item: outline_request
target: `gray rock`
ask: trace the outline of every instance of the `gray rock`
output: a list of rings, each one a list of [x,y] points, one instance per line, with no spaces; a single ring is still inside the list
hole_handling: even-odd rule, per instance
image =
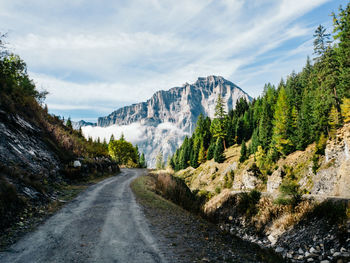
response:
[[[323,260],[319,263],[330,263],[330,261],[328,260]]]
[[[341,255],[341,253],[339,252],[335,252],[333,255],[333,257],[337,257]]]
[[[299,254],[303,255],[304,253],[304,251],[300,248],[299,247],[298,252]]]
[[[311,247],[309,251],[311,252],[309,253],[316,253],[317,251],[315,248]]]
[[[284,251],[284,248],[280,247],[277,247],[275,250],[276,253],[280,253]]]
[[[81,162],[79,160],[75,160],[73,164],[74,167],[76,168],[81,167]]]

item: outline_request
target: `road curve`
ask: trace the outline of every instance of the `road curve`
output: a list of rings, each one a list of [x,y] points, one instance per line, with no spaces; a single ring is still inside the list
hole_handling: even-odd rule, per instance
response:
[[[122,173],[90,187],[44,223],[35,231],[28,234],[6,251],[0,253],[0,263],[12,262],[105,262],[136,263],[161,262],[165,261],[158,249],[155,240],[151,234],[147,223],[140,208],[137,204],[129,185],[132,180],[145,172],[145,170],[135,169],[124,169]]]

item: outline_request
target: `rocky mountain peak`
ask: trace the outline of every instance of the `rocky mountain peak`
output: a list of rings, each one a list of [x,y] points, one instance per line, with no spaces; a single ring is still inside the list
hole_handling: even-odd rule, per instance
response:
[[[251,97],[236,85],[222,77],[213,75],[206,77],[199,77],[195,83],[191,84],[186,83],[180,87],[174,87],[168,90],[162,90],[155,92],[151,98],[144,102],[134,104],[118,109],[107,116],[98,118],[96,129],[85,129],[85,135],[95,137],[94,130],[104,128],[106,132],[99,131],[99,138],[103,133],[107,141],[112,133],[117,137],[120,136],[119,132],[134,127],[138,126],[138,136],[131,136],[124,132],[127,139],[139,145],[139,149],[145,153],[150,165],[153,167],[157,153],[162,151],[165,159],[179,146],[186,135],[190,135],[193,131],[198,117],[201,113],[210,117],[214,117],[215,106],[218,95],[221,94],[227,111],[235,107],[237,99],[244,98],[250,102]]]

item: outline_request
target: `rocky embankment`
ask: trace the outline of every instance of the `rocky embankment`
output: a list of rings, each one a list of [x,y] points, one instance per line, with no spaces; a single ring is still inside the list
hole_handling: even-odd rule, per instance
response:
[[[350,149],[350,124],[346,124],[327,140],[324,150],[324,154],[316,154],[316,145],[312,144],[303,151],[297,151],[277,161],[267,174],[260,171],[253,154],[243,163],[239,163],[240,146],[236,145],[225,151],[226,159],[224,163],[219,164],[211,160],[201,164],[196,170],[190,167],[175,174],[179,178],[183,179],[189,188],[199,196],[205,196],[209,201],[205,203],[203,210],[207,216],[220,225],[222,230],[264,247],[272,248],[286,259],[295,262],[350,262],[350,213]],[[303,194],[300,202],[293,205],[282,204],[277,201],[282,195],[280,187],[287,178],[300,187],[294,194]],[[255,200],[249,194],[255,189],[262,195]]]
[[[215,200],[212,200],[211,207],[217,205],[216,209],[206,210],[207,215],[210,219],[218,224],[223,231],[239,237],[245,240],[256,244],[264,248],[271,248],[288,260],[292,262],[335,262],[339,263],[344,262],[349,262],[350,258],[350,221],[343,217],[342,219],[338,218],[344,216],[342,209],[350,203],[346,200],[333,200],[316,205],[313,201],[305,201],[295,208],[296,212],[292,213],[288,209],[271,204],[271,199],[263,196],[257,206],[256,214],[249,216],[242,214],[241,207],[241,195],[237,194],[229,195],[223,203],[214,204]]]
[[[59,147],[51,135],[39,121],[28,117],[17,114],[10,114],[5,111],[0,109],[0,210],[1,214],[0,221],[0,230],[3,230],[21,221],[24,213],[31,215],[36,214],[36,207],[39,211],[42,206],[54,201],[58,198],[62,186],[78,180],[85,180],[94,176],[116,173],[119,169],[116,163],[105,157],[91,158],[78,158],[68,151]]]

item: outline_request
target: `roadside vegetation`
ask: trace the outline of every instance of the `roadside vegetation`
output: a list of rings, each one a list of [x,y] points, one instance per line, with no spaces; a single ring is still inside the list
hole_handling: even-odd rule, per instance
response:
[[[144,153],[140,154],[137,145],[134,147],[130,142],[126,141],[123,134],[122,134],[119,140],[115,140],[113,134],[111,137],[108,146],[108,152],[112,159],[116,161],[119,165],[122,165],[131,168],[146,168],[147,164],[145,158]]]

